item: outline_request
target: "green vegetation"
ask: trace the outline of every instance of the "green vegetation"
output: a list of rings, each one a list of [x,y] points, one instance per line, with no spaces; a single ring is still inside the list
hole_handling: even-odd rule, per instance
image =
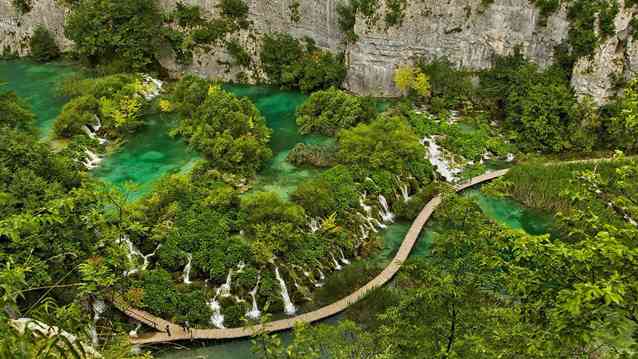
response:
[[[321,89],[326,89],[332,86],[339,86],[345,77],[346,71],[343,60],[340,56],[335,56],[328,52],[317,48],[312,40],[306,38],[303,43],[287,34],[281,33],[274,33],[264,35],[260,58],[261,62],[270,84],[284,88],[297,88],[306,93]]]
[[[407,0],[385,0],[386,5],[387,9],[385,16],[385,22],[388,27],[396,26],[400,26],[402,24],[405,13],[405,9],[407,6]]]
[[[353,128],[341,131],[338,135],[339,150],[337,156],[339,162],[353,168],[354,172],[364,177],[368,175],[382,188],[381,192],[391,194],[395,185],[394,176],[415,178],[418,182],[428,184],[432,175],[432,169],[428,161],[423,159],[424,153],[423,146],[419,143],[419,139],[405,119],[398,116],[386,116],[382,115],[368,124],[360,124]]]
[[[96,66],[107,72],[112,73],[130,70],[139,71],[156,68],[157,64],[156,51],[161,47],[162,19],[155,1],[143,0],[81,0],[66,19],[65,30],[65,35],[75,42],[75,51],[79,57],[92,66]]]
[[[12,0],[12,3],[17,12],[22,15],[30,12],[32,7],[32,0]]]
[[[60,51],[52,35],[44,26],[40,25],[35,30],[31,38],[30,42],[31,56],[39,62],[47,62],[57,58],[60,56]]]
[[[64,84],[63,93],[71,98],[57,118],[54,126],[54,130],[57,136],[68,138],[85,133],[83,126],[95,126],[99,120],[101,126],[100,133],[110,139],[120,138],[134,131],[143,124],[143,114],[149,104],[142,95],[149,91],[149,85],[145,85],[139,76],[118,74],[92,79],[71,79]]]
[[[431,109],[433,113],[440,113],[450,109],[458,109],[469,104],[475,98],[475,90],[470,78],[470,73],[463,69],[457,69],[446,59],[439,58],[427,63],[421,59],[418,65],[420,69],[427,77],[430,85],[431,99],[430,98]]]
[[[315,133],[333,136],[340,130],[352,127],[362,122],[368,122],[377,115],[377,112],[374,100],[366,97],[358,97],[332,87],[326,90],[314,92],[303,105],[297,109],[297,123],[300,128],[300,132],[304,134]]]
[[[191,146],[204,156],[212,167],[226,171],[242,173],[252,177],[272,155],[271,150],[267,147],[271,131],[266,125],[264,119],[254,105],[247,98],[239,98],[204,80],[191,76],[183,79],[177,86],[175,93],[175,104],[181,115],[180,125],[173,131],[173,134],[183,136]]]
[[[301,143],[299,143],[290,151],[287,157],[288,162],[300,167],[308,165],[316,167],[332,167],[336,162],[336,146],[333,144],[320,144],[316,145],[312,144],[308,145]]]
[[[357,41],[358,37],[354,30],[355,30],[356,19],[359,12],[367,18],[369,22],[374,22],[379,0],[343,0],[337,4],[338,24],[341,31],[346,34],[346,40],[353,43]]]

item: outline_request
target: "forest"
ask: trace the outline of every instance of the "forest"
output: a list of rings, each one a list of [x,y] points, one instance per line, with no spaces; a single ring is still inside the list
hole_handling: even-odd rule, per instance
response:
[[[612,33],[617,1],[573,0],[563,4],[570,20],[567,39],[548,67],[534,63],[519,46],[481,70],[460,67],[444,57],[420,57],[393,70],[393,84],[401,96],[386,100],[347,91],[348,54],[331,52],[311,38],[274,31],[255,35],[249,5],[245,0],[221,0],[213,16],[189,1],[167,10],[154,0],[63,0],[68,10],[63,35],[74,43],[64,50],[48,28],[39,25],[31,37],[28,58],[5,52],[0,63],[0,358],[168,358],[198,350],[226,350],[235,344],[251,354],[227,354],[239,358],[633,358],[638,348],[638,78],[618,79],[616,94],[602,105],[572,88],[572,71],[578,59],[587,57]],[[357,43],[357,20],[382,21],[387,28],[400,27],[406,14],[406,0],[349,0],[337,4],[338,22],[346,43]],[[323,310],[361,288],[390,267],[414,226],[419,240],[388,284],[373,289],[337,316],[312,323],[301,321],[285,332],[270,333],[267,323]],[[189,72],[172,78],[159,54],[170,49],[174,62],[187,67],[212,48],[221,48],[234,60],[223,65],[239,70],[235,84]],[[244,341],[196,341],[190,330],[255,329]],[[560,1],[536,0],[542,23],[560,8]],[[507,174],[462,191],[457,189],[467,181],[504,169]],[[33,10],[31,0],[12,0],[21,17]],[[243,48],[242,35],[258,36],[259,49]],[[157,337],[159,343],[188,338],[178,346],[138,344]],[[292,0],[290,21],[299,20],[299,3]],[[420,224],[423,213],[439,199],[442,203]],[[133,150],[158,142],[138,157]],[[132,309],[149,316],[146,320],[131,315]],[[638,7],[638,2],[625,0],[625,7]],[[61,74],[45,80],[45,71]],[[382,1],[384,17],[375,12]]]

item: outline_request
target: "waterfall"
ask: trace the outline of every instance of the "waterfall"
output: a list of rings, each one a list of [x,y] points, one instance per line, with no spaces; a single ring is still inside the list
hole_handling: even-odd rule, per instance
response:
[[[322,287],[323,285],[322,283],[318,283],[315,279],[313,275],[308,271],[303,268],[302,267],[302,271],[304,275],[314,286],[315,287]]]
[[[137,338],[138,336],[139,329],[141,328],[142,324],[140,323],[138,323],[134,329],[129,332],[129,337],[133,338]]]
[[[280,275],[279,270],[277,266],[275,266],[275,275],[280,285],[282,299],[284,303],[284,309],[286,314],[290,316],[294,315],[296,313],[296,309],[289,296],[287,288],[285,283],[283,279]]]
[[[369,227],[374,233],[378,233],[378,231],[376,228],[377,223],[381,228],[385,228],[385,226],[379,222],[379,221],[372,217],[368,216],[367,217],[360,212],[357,212],[366,223]]]
[[[219,294],[223,297],[229,297],[231,294],[231,289],[232,273],[233,273],[232,269],[229,269],[229,270],[226,281],[218,290],[218,294]]]
[[[423,146],[427,145],[428,159],[436,169],[439,174],[448,182],[454,182],[458,179],[456,175],[462,171],[460,169],[452,168],[445,159],[442,152],[440,148],[436,143],[433,137],[425,137],[420,141]]]
[[[43,322],[29,318],[21,318],[17,319],[11,319],[8,323],[21,334],[26,334],[27,329],[36,336],[48,337],[49,338],[56,336],[64,336],[68,342],[75,345],[76,343],[81,346],[83,351],[95,358],[102,358],[101,354],[92,346],[88,345],[81,341],[74,335],[61,329],[56,326],[50,326]]]
[[[342,266],[339,263],[335,258],[331,252],[329,252],[329,254],[335,266],[335,268],[337,271],[341,271],[342,270]]]
[[[163,82],[150,76],[146,74],[142,74],[143,83],[147,88],[142,91],[142,95],[144,96],[145,100],[150,101],[154,99],[155,97],[159,96],[163,86]]]
[[[257,280],[257,282],[255,286],[249,293],[252,299],[252,308],[245,315],[246,317],[254,320],[258,320],[261,316],[261,312],[259,309],[256,297],[260,281],[260,275],[258,275]]]
[[[320,228],[319,220],[316,218],[312,218],[309,223],[308,225],[309,225],[311,232],[312,233],[316,233]]]
[[[219,302],[216,300],[217,296],[215,296],[212,300],[207,303],[209,307],[213,313],[210,318],[210,323],[216,327],[220,329],[224,329],[225,328],[223,324],[224,322],[224,317],[222,313],[221,312],[221,306]]]
[[[94,314],[93,319],[93,323],[90,327],[90,333],[92,341],[93,346],[99,346],[99,340],[97,332],[97,324],[100,319],[102,314],[106,311],[106,304],[101,299],[97,299],[92,303],[92,307]]]
[[[368,216],[371,216],[372,207],[365,204],[366,195],[364,192],[360,197],[359,199],[359,203],[361,207],[365,212]]]
[[[242,261],[240,261],[237,265],[237,269],[236,273],[243,273],[244,269],[246,266],[246,264]]]
[[[381,217],[384,222],[390,222],[390,223],[394,222],[395,215],[391,212],[389,206],[385,197],[381,194],[379,194],[379,202],[381,206],[382,211],[380,213]]]
[[[84,125],[83,124],[82,129],[90,138],[98,140],[99,144],[101,145],[105,144],[109,141],[108,140],[104,138],[98,136],[97,133],[101,128],[102,126],[100,119],[97,115],[94,115],[94,120],[95,118],[96,124],[94,125]]]
[[[369,229],[367,229],[364,225],[360,225],[361,235],[361,239],[364,240],[369,238]]]
[[[183,271],[183,283],[188,285],[192,283],[190,279],[190,274],[192,266],[192,254],[188,253],[187,254],[187,263]]]
[[[150,262],[149,263],[150,258],[154,256],[161,247],[160,243],[153,252],[147,255],[142,254],[134,245],[130,239],[127,235],[123,235],[115,242],[119,244],[123,242],[126,244],[127,251],[126,255],[133,269],[124,272],[124,276],[128,276],[138,272],[146,270]],[[143,259],[143,263],[141,267],[135,267],[133,256],[135,255]]]
[[[515,158],[515,155],[511,153],[508,153],[506,159],[507,162],[513,162]]]
[[[318,268],[317,270],[319,274],[319,277],[320,281],[324,281],[325,280],[325,276],[323,272],[322,273],[321,269]]]
[[[98,167],[100,163],[101,163],[103,159],[99,156],[90,150],[89,149],[85,149],[84,153],[88,156],[87,157],[83,162],[83,163],[87,169],[91,170]]]
[[[404,201],[404,203],[408,203],[410,201],[411,197],[409,194],[409,185],[406,183],[402,183],[398,175],[396,178],[399,188],[401,192],[401,195]]]
[[[339,251],[341,255],[340,261],[345,265],[349,265],[351,262],[345,257],[344,253],[340,247],[339,250]]]

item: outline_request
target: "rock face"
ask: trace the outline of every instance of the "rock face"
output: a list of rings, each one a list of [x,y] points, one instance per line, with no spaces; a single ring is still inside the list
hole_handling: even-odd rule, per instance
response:
[[[476,0],[426,0],[422,1],[411,1],[405,11],[406,15],[401,26],[387,29],[384,21],[377,21],[376,25],[370,25],[363,21],[357,21],[356,33],[360,34],[358,42],[349,48],[350,69],[346,83],[348,88],[356,92],[383,96],[397,94],[392,79],[394,69],[399,65],[413,62],[418,56],[430,60],[441,57],[446,57],[456,65],[474,69],[482,69],[490,66],[494,55],[506,55],[512,53],[517,45],[533,61],[543,66],[552,62],[554,47],[562,41],[567,34],[568,24],[562,12],[550,17],[545,27],[538,26],[538,11],[526,0],[498,0],[485,8]]]
[[[38,0],[32,1],[32,9],[28,14],[21,15],[17,12],[12,3],[12,0],[0,0],[0,54],[16,54],[20,56],[24,56],[29,54],[29,43],[31,35],[37,26],[41,24],[48,28],[53,35],[58,45],[62,49],[67,49],[71,46],[71,42],[64,37],[64,22],[65,10],[58,5],[55,0]]]
[[[375,20],[358,17],[355,30],[359,37],[356,43],[345,46],[344,35],[338,27],[337,4],[342,0],[247,0],[252,28],[232,35],[253,57],[254,68],[240,69],[230,65],[232,59],[224,49],[219,47],[196,51],[192,65],[180,66],[173,61],[170,50],[162,51],[161,62],[175,77],[187,72],[226,80],[256,80],[262,76],[258,69],[259,39],[263,34],[276,31],[286,32],[298,38],[311,37],[321,47],[338,52],[345,52],[349,70],[344,86],[356,93],[380,96],[392,96],[397,94],[392,79],[395,68],[399,65],[413,62],[420,57],[427,59],[446,57],[455,64],[473,69],[489,68],[495,55],[511,54],[517,46],[533,61],[542,66],[550,64],[553,59],[553,49],[566,38],[569,26],[564,9],[551,16],[545,25],[539,25],[539,13],[528,0],[496,0],[485,8],[480,0],[409,0],[401,25],[387,28],[383,17],[385,13],[385,1],[380,0]],[[579,95],[592,95],[597,102],[602,103],[612,94],[613,80],[635,76],[638,71],[638,41],[631,38],[629,20],[638,13],[638,8],[626,9],[621,3],[621,10],[616,19],[617,33],[606,41],[590,59],[581,59],[575,68],[572,84]],[[64,49],[69,48],[71,42],[64,38],[63,29],[65,10],[53,0],[35,0],[32,12],[21,16],[16,13],[11,0],[0,0],[0,51],[7,49],[22,55],[28,54],[28,40],[37,24],[44,24],[52,31],[59,45]],[[188,4],[199,5],[205,14],[212,17],[218,15],[218,0],[184,0]],[[160,6],[168,10],[175,6],[177,0],[159,0]],[[296,3],[300,17],[296,22],[292,15]]]

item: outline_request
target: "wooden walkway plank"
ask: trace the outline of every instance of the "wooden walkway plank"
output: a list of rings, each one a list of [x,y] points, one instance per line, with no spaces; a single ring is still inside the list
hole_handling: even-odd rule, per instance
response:
[[[185,332],[182,327],[141,310],[129,307],[122,299],[114,295],[113,301],[116,307],[130,317],[135,319],[158,330],[157,332],[130,339],[131,344],[149,344],[192,339],[232,339],[252,336],[260,332],[275,332],[290,329],[298,322],[310,323],[331,317],[343,311],[367,295],[369,291],[382,286],[392,279],[400,269],[402,264],[409,256],[423,228],[442,201],[442,196],[438,195],[427,203],[412,224],[393,260],[386,266],[382,272],[365,285],[349,295],[331,304],[310,312],[260,325],[236,328],[218,329],[192,329],[190,333]],[[455,187],[455,191],[459,192],[476,185],[505,175],[510,170],[507,169],[484,174],[473,178]],[[165,332],[166,325],[170,328],[171,335]]]

